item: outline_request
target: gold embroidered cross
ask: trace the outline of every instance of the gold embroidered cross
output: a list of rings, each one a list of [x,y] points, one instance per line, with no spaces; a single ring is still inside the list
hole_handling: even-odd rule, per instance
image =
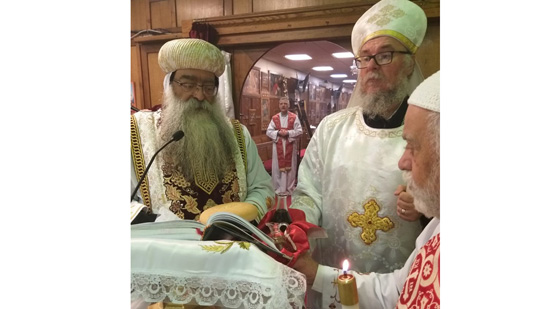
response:
[[[387,217],[382,218],[378,216],[378,214],[380,207],[373,198],[363,205],[366,212],[362,215],[356,212],[355,212],[348,216],[347,221],[354,227],[362,227],[361,239],[368,245],[372,244],[377,238],[376,235],[376,230],[381,230],[385,232],[391,229],[394,225],[392,221]]]

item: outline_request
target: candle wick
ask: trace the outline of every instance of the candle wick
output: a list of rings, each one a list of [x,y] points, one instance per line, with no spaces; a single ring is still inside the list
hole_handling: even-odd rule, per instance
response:
[[[345,270],[343,270],[343,274],[346,275],[347,275],[347,271]]]

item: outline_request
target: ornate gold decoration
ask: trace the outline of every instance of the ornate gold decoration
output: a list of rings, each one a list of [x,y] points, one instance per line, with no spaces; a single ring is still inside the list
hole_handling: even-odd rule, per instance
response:
[[[232,191],[227,191],[223,194],[222,199],[223,204],[228,203],[232,202],[231,195],[232,197]]]
[[[215,241],[216,245],[200,245],[204,251],[213,252],[218,252],[221,254],[225,253],[227,251],[232,247],[234,243],[238,243],[239,247],[246,250],[249,250],[250,244],[251,243],[236,241],[238,242],[232,241],[227,242],[221,241]]]
[[[196,198],[194,198],[188,195],[183,196],[183,198],[185,202],[185,207],[188,212],[195,214],[200,214],[200,212],[198,208],[197,209],[198,204]]]
[[[231,191],[232,191],[236,193],[240,192],[239,191],[239,187],[238,178],[235,178],[231,185]]]
[[[131,115],[131,150],[134,167],[136,174],[136,179],[140,179],[144,173],[146,166],[141,145],[141,140],[138,126],[137,121],[134,115]],[[140,187],[141,195],[144,203],[148,208],[148,212],[152,213],[152,208],[150,196],[149,187],[148,177],[146,175]]]
[[[173,201],[180,200],[183,198],[180,192],[176,186],[169,184],[165,184],[166,191],[166,195],[169,200],[175,200]]]
[[[362,214],[355,212],[348,216],[347,221],[354,227],[362,227],[361,239],[368,245],[372,244],[377,239],[376,235],[376,231],[379,230],[386,232],[394,227],[394,223],[387,217],[382,218],[378,216],[380,208],[376,201],[373,198],[363,205],[366,213]]]
[[[247,170],[247,155],[246,150],[245,139],[242,128],[239,121],[235,119],[232,119],[231,122],[233,126],[235,136],[239,147],[243,162],[245,170],[246,172]]]
[[[195,184],[200,188],[206,192],[206,193],[211,194],[213,190],[217,185],[219,181],[218,177],[213,173],[207,173],[205,168],[203,167],[197,167],[194,172]]]
[[[379,13],[374,14],[366,21],[369,23],[374,23],[379,26],[382,27],[386,25],[394,19],[397,19],[401,17],[405,16],[405,12],[395,6],[391,5],[387,5],[380,9]]]
[[[217,205],[212,199],[208,199],[208,200],[205,205],[203,209],[204,212],[206,210]]]

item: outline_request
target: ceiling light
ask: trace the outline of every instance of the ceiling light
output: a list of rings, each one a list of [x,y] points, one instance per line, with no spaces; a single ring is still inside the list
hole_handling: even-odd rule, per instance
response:
[[[285,55],[285,59],[286,58],[290,60],[310,60],[313,58],[306,54],[291,54],[289,55]]]
[[[328,66],[320,66],[316,67],[311,68],[316,71],[332,71],[333,69],[332,67]]]
[[[343,80],[344,83],[356,83],[356,80],[354,79],[346,79],[348,80]]]
[[[354,55],[350,52],[339,52],[337,53],[333,53],[332,56],[336,58],[354,58]]]
[[[331,74],[330,77],[335,78],[346,78],[347,76],[347,74]]]

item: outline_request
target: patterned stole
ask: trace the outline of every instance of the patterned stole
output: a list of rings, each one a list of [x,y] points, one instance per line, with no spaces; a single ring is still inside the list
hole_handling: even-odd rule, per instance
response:
[[[413,263],[398,302],[395,308],[431,308],[436,309],[440,308],[440,234],[437,234],[428,241],[420,250]]]
[[[292,156],[293,150],[291,146],[293,143],[289,142],[288,138],[284,138],[279,136],[278,140],[276,144],[277,155],[277,159],[279,170],[283,172],[292,170],[291,169]],[[294,127],[294,123],[296,119],[296,115],[294,113],[288,112],[288,117],[287,126],[283,128],[281,125],[280,113],[273,116],[272,119],[274,121],[275,127],[278,130],[292,128]],[[283,150],[283,148],[283,142],[285,146]]]
[[[192,183],[186,180],[181,173],[168,164],[163,165],[164,185],[166,189],[166,195],[171,202],[169,209],[182,219],[198,220],[201,213],[208,208],[221,204],[240,201],[239,195],[239,181],[235,165],[220,181],[216,175],[211,174],[207,174],[204,167],[194,167],[194,182]],[[247,160],[245,140],[241,125],[238,120],[232,120],[233,129],[243,162],[246,170],[247,165],[246,160]]]

